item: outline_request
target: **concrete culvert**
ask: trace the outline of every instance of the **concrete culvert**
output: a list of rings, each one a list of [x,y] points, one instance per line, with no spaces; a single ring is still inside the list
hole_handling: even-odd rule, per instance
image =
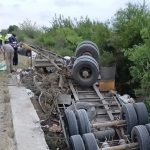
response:
[[[75,60],[72,70],[72,77],[80,86],[85,87],[89,87],[93,85],[98,79],[99,73],[99,67],[97,62],[90,56],[81,56]]]

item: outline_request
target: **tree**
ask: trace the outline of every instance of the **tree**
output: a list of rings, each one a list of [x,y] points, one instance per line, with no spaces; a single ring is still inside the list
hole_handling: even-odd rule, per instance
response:
[[[129,49],[136,48],[134,47],[140,45],[145,42],[144,41],[142,37],[141,32],[148,24],[149,12],[145,4],[141,5],[133,4],[129,3],[126,8],[122,9],[119,10],[115,15],[114,19],[112,20],[113,28],[112,27],[113,33],[110,39],[111,42],[110,42],[113,47],[117,62],[117,76],[118,90],[122,89],[122,85],[124,89],[125,85],[127,89],[131,88],[132,89],[140,87],[140,79],[138,80],[133,80],[133,75],[131,69],[134,65],[134,61],[128,57],[130,56],[128,55],[124,55]],[[132,96],[133,91],[130,93]]]
[[[10,25],[8,28],[8,33],[11,33],[17,31],[19,29],[18,26],[14,25]]]
[[[125,48],[129,48],[133,46],[143,42],[140,33],[143,28],[147,23],[147,19],[149,15],[148,10],[142,6],[136,5],[134,5],[130,3],[127,6],[127,8],[119,10],[116,14],[114,19],[113,22],[114,32],[115,30],[116,34],[120,36],[121,42],[123,47]]]

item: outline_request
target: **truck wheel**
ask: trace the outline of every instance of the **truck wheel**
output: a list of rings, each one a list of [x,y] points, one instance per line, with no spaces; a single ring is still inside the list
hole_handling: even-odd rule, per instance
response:
[[[90,56],[84,55],[85,56],[81,56],[76,59],[77,61],[76,60],[74,64],[84,59],[88,59],[86,60],[93,62],[96,66],[98,69],[99,71],[99,66],[97,62],[94,58]]]
[[[111,128],[113,129],[109,128],[111,129],[105,129],[104,131],[100,131],[94,132],[94,134],[95,138],[99,140],[101,142],[103,142],[107,139],[114,139],[116,135],[115,129]]]
[[[127,124],[127,133],[130,134],[131,134],[132,128],[137,125],[138,125],[137,116],[134,108],[132,104],[126,104],[122,106],[121,113],[121,119],[126,120]]]
[[[150,135],[150,124],[147,124],[145,125]]]
[[[79,84],[83,87],[89,87],[93,85],[97,80],[99,75],[99,67],[97,63],[94,59],[95,58],[93,58],[89,56],[82,56],[78,58],[77,58],[74,63],[72,70],[72,78]]]
[[[76,48],[76,56],[77,58],[84,55],[88,55],[93,57],[98,63],[99,59],[99,50],[96,48],[94,48],[96,47],[90,44],[83,44],[81,45],[80,46]]]
[[[145,126],[143,125],[138,125],[140,126],[135,126],[132,131],[131,134],[131,138],[133,142],[138,142],[140,147],[140,150],[150,150],[150,136]]]
[[[84,142],[83,141],[80,135],[74,135],[70,137],[70,144],[71,150],[85,150]]]
[[[76,109],[80,110],[78,109],[85,109],[87,113],[89,120],[93,120],[95,118],[96,114],[96,110],[94,106],[93,105],[93,104],[86,102],[77,102],[76,104],[75,102],[76,108]],[[71,106],[67,107],[67,110],[75,110],[74,106],[73,105],[69,105]]]
[[[79,131],[79,132],[81,135],[86,133],[90,133],[91,132],[91,128],[90,124],[86,111],[83,109],[79,109],[81,110],[76,110],[75,113],[78,125]]]
[[[99,49],[97,45],[95,45],[97,44],[93,42],[88,40],[86,40],[82,42],[77,45],[77,48],[84,44],[90,44],[95,47],[98,51],[99,53]]]
[[[136,112],[138,121],[138,125],[143,125],[148,124],[148,112],[146,107],[144,103],[142,102],[138,103],[133,104],[134,107]]]
[[[67,129],[70,136],[79,134],[78,126],[76,118],[74,113],[71,109],[71,111],[65,111],[65,116],[64,120],[66,124]]]
[[[94,133],[86,133],[88,134],[84,134],[82,137],[85,145],[85,149],[88,150],[99,150],[96,140],[93,134]]]

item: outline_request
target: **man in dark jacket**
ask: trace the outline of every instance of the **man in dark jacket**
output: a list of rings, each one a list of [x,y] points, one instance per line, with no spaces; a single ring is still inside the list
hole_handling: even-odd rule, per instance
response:
[[[14,49],[14,56],[13,61],[13,65],[18,65],[18,54],[17,41],[15,33],[14,35],[13,33],[11,37],[9,37],[9,42]]]
[[[1,47],[3,43],[3,39],[1,33],[0,35],[0,47]]]

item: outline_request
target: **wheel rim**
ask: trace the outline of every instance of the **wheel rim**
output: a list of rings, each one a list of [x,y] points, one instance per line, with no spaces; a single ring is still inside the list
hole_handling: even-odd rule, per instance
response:
[[[79,73],[82,78],[85,79],[89,79],[91,77],[92,73],[91,69],[87,67],[82,67],[84,68],[81,68]]]

